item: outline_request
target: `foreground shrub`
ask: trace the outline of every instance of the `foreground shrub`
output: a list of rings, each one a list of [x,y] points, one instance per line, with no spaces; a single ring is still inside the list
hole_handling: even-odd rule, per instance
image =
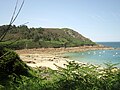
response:
[[[30,68],[22,61],[16,53],[11,50],[3,48],[1,48],[0,53],[0,84],[3,85],[7,84],[8,81],[12,79],[14,81],[18,81],[15,79],[19,77],[20,79],[20,75],[29,76],[30,75],[29,72]]]
[[[75,63],[74,61],[72,62],[67,62],[70,64],[66,65],[67,68],[66,69],[62,68],[59,67],[59,73],[58,77],[59,77],[57,80],[56,85],[57,83],[58,90],[120,90],[120,70],[116,68],[115,69],[113,64],[107,64],[107,67],[103,69],[100,69],[99,67],[91,65],[87,65]]]

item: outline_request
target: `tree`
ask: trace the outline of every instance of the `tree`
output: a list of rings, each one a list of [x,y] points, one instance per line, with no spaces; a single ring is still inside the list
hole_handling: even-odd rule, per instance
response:
[[[17,0],[16,3],[12,16],[8,25],[6,29],[5,28],[3,32],[0,36],[0,42],[4,42],[4,40],[3,40],[5,37],[8,31],[12,29],[11,25],[14,23],[20,13],[21,10],[24,4],[25,0],[23,0],[20,6],[20,7],[17,12],[16,12],[18,5],[18,1],[20,0]]]

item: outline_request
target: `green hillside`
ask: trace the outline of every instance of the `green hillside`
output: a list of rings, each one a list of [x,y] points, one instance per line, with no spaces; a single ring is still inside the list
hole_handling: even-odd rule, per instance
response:
[[[86,38],[77,32],[71,29],[67,28],[28,28],[28,27],[24,25],[20,26],[17,26],[13,25],[5,37],[4,40],[8,42],[2,43],[0,45],[2,44],[3,45],[8,44],[12,42],[14,42],[12,45],[8,46],[15,49],[30,48],[35,48],[46,47],[44,48],[51,47],[55,47],[53,48],[62,47],[71,47],[87,45],[95,45],[95,43],[90,40],[87,38]],[[4,26],[0,26],[0,36],[8,26],[6,25],[2,25]],[[15,42],[13,41],[17,41]]]

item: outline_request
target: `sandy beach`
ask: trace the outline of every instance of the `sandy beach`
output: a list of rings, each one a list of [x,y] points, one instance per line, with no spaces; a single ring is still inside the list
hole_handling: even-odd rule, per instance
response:
[[[83,46],[81,47],[77,47],[61,48],[44,48],[32,49],[28,49],[16,50],[16,51],[19,55],[22,60],[29,66],[34,67],[48,67],[54,70],[57,70],[57,67],[55,65],[62,67],[65,67],[65,64],[67,64],[66,60],[67,61],[72,61],[68,58],[63,56],[64,53],[69,52],[81,52],[91,50],[101,50],[105,49],[103,50],[110,49],[114,49],[112,48],[101,46]]]

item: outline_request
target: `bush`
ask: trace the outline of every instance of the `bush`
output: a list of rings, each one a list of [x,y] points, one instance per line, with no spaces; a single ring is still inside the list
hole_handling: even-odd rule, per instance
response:
[[[66,68],[62,68],[57,66],[58,68],[58,70],[56,71],[48,69],[40,70],[40,68],[39,67],[35,73],[35,74],[37,77],[38,78],[34,78],[24,79],[24,83],[19,86],[19,89],[30,90],[120,90],[120,70],[116,68],[115,72],[114,70],[113,72],[114,67],[108,64],[109,66],[103,69],[100,69],[99,67],[92,65],[87,65],[75,63],[73,60],[72,62],[68,62],[68,65],[67,63]],[[42,78],[43,77],[45,78]],[[43,79],[40,79],[41,78]]]
[[[120,70],[116,68],[115,69],[113,64],[110,65],[109,63],[105,69],[98,69],[100,68],[93,65],[87,65],[75,63],[74,61],[72,62],[67,62],[70,64],[66,65],[67,68],[66,69],[62,68],[59,68],[59,73],[58,75],[55,83],[58,88],[57,90],[120,90]]]
[[[14,77],[20,77],[20,75],[29,76],[30,75],[29,71],[30,69],[19,57],[16,53],[11,50],[3,48],[1,48],[0,53],[0,84],[2,85],[6,84],[7,81],[9,81],[11,75]]]

